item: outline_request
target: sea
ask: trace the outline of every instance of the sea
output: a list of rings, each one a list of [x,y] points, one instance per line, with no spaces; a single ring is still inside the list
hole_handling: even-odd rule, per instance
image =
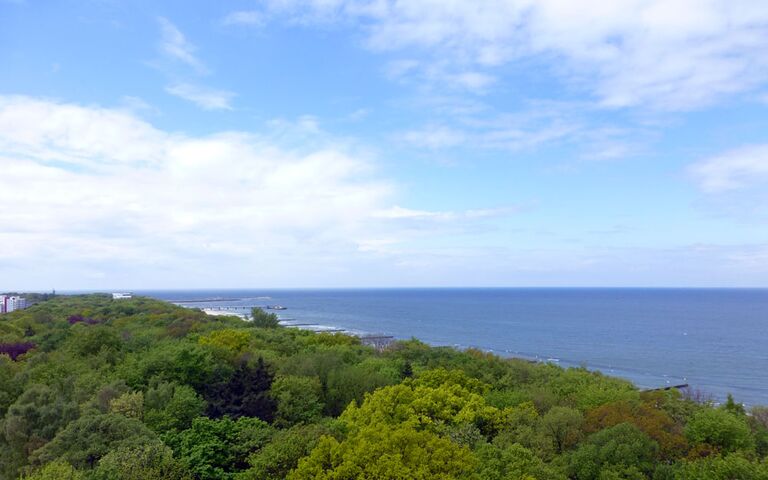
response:
[[[768,289],[526,288],[411,288],[407,289],[271,290],[203,290],[139,291],[134,292],[189,307],[246,313],[250,307],[285,307],[280,310],[271,310],[280,316],[284,325],[321,331],[343,331],[360,335],[380,334],[402,339],[416,338],[434,346],[449,346],[461,349],[472,347],[504,356],[554,363],[566,367],[583,367],[627,379],[646,389],[685,384],[716,401],[723,401],[729,393],[747,405],[768,405]]]

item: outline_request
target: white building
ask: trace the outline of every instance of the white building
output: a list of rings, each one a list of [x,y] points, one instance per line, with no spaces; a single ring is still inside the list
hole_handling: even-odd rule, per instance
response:
[[[112,296],[113,300],[124,299],[128,299],[132,298],[132,293],[127,293],[125,292],[121,293],[115,292],[117,293],[112,293]]]
[[[16,296],[12,296],[0,295],[0,313],[8,313],[26,308],[27,304],[26,299],[22,297]]]

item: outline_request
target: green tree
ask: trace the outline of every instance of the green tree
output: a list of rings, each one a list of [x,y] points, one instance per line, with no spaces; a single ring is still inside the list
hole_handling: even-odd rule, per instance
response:
[[[116,398],[111,400],[109,404],[109,412],[123,415],[127,417],[134,418],[142,420],[144,415],[144,396],[143,392],[139,391],[137,392],[127,392]]]
[[[157,433],[175,430],[181,430],[189,428],[195,418],[203,414],[207,402],[190,387],[186,385],[179,385],[173,382],[161,382],[148,389],[144,398],[145,411],[144,422]]]
[[[122,349],[123,343],[118,333],[108,326],[103,326],[99,325],[89,326],[79,324],[72,328],[75,333],[70,342],[73,352],[82,356],[96,355],[103,350],[117,352]]]
[[[746,414],[746,412],[743,404],[736,403],[731,393],[727,394],[727,402],[721,407],[726,411],[730,413],[738,416],[742,416]]]
[[[208,386],[206,390],[205,397],[208,403],[208,415],[214,418],[225,416],[236,418],[243,416],[256,417],[268,422],[273,420],[277,402],[269,395],[273,379],[273,375],[260,356],[255,366],[251,366],[247,362],[243,362],[228,380]]]
[[[741,416],[732,414],[725,410],[708,408],[699,411],[691,418],[685,428],[685,434],[690,442],[698,444],[707,444],[721,449],[725,452],[732,452],[738,450],[748,451],[754,448],[750,430],[746,420]]]
[[[332,416],[338,416],[352,401],[361,402],[365,394],[373,391],[380,387],[395,383],[395,378],[368,368],[364,365],[344,365],[328,373],[325,400],[325,413]]]
[[[653,468],[653,461],[658,449],[658,445],[633,424],[623,423],[596,433],[591,436],[584,442],[570,455],[569,464],[569,472],[571,476],[579,480],[590,480],[618,478],[633,478],[644,479],[646,473],[650,473]]]
[[[583,417],[579,411],[571,408],[558,406],[551,409],[544,415],[540,418],[539,427],[540,431],[550,439],[557,453],[561,453],[577,443],[581,437],[581,429],[583,422]]]
[[[29,474],[20,476],[20,480],[84,480],[85,476],[82,472],[78,471],[68,463],[63,461],[56,461],[47,464],[41,468]]]
[[[266,313],[263,309],[256,307],[252,309],[251,316],[251,320],[252,324],[256,327],[263,328],[275,328],[279,326],[279,320],[277,316],[273,313]]]
[[[240,480],[284,480],[290,471],[296,468],[300,459],[309,455],[315,447],[322,436],[331,434],[331,430],[326,426],[315,424],[309,425],[298,425],[286,430],[277,431],[272,440],[260,450],[250,456],[249,460],[250,468],[241,475]]]
[[[272,385],[272,396],[277,401],[276,424],[283,426],[289,426],[300,423],[310,423],[321,415],[323,407],[321,400],[321,385],[318,379],[313,377],[286,376],[277,378]]]
[[[194,420],[190,429],[175,433],[169,433],[163,438],[198,480],[218,480],[231,478],[238,471],[247,468],[248,456],[262,448],[269,440],[273,432],[270,426],[257,418],[242,417],[236,420],[226,417],[216,420],[201,417]]]
[[[3,422],[3,432],[8,443],[12,447],[22,452],[26,456],[52,439],[59,430],[78,415],[78,408],[76,403],[66,400],[62,395],[45,385],[33,384],[11,405]]]
[[[474,471],[475,462],[470,450],[429,432],[415,430],[406,426],[371,425],[360,430],[352,436],[341,442],[332,437],[326,436],[321,438],[318,444],[309,456],[301,460],[298,467],[287,476],[288,480],[322,479],[327,480],[374,479],[389,480],[421,480],[467,478]]]
[[[61,459],[80,469],[93,468],[103,456],[113,449],[124,447],[135,447],[147,445],[158,445],[159,441],[153,432],[137,419],[113,414],[101,414],[82,417],[70,423],[55,436],[53,440],[35,452],[32,457],[36,464],[43,464],[57,459]]]
[[[181,462],[173,457],[173,453],[170,448],[164,445],[146,445],[137,447],[121,447],[111,451],[101,458],[97,467],[91,475],[90,480],[192,480],[192,475]]]
[[[566,370],[558,370],[548,381],[548,389],[555,393],[560,400],[576,406],[580,410],[585,411],[607,403],[625,400],[637,400],[640,396],[635,386],[628,381],[603,375],[598,372],[592,372],[582,368],[571,368]]]
[[[503,448],[487,443],[482,445],[475,451],[478,467],[477,471],[479,479],[484,480],[527,480],[531,479],[552,480],[566,480],[566,475],[547,465],[531,451],[518,444],[513,444]]]
[[[201,337],[198,341],[199,345],[208,346],[222,353],[225,358],[233,359],[245,352],[249,345],[251,340],[251,334],[248,330],[242,329],[223,329],[213,331]]]
[[[22,381],[17,376],[22,367],[19,364],[11,360],[8,356],[0,355],[0,419],[6,414],[8,408],[22,392]]]
[[[457,384],[444,384],[437,387],[419,385],[412,381],[406,381],[401,384],[381,388],[366,396],[365,400],[359,407],[352,402],[339,418],[352,428],[361,428],[365,426],[378,424],[397,425],[408,425],[420,430],[424,429],[434,431],[438,427],[472,424],[479,428],[484,434],[491,433],[503,423],[504,412],[485,404],[483,397]]]
[[[660,448],[660,457],[665,460],[670,460],[679,458],[687,452],[688,448],[687,442],[682,433],[682,426],[676,422],[662,409],[651,403],[622,401],[603,405],[586,413],[585,430],[590,433],[623,423],[632,423],[658,443]]]
[[[676,480],[764,480],[768,479],[768,466],[765,462],[759,463],[750,461],[744,457],[738,454],[732,454],[724,457],[719,455],[685,462],[677,473]]]
[[[143,389],[153,381],[166,381],[189,385],[200,392],[214,382],[231,375],[232,369],[230,363],[216,359],[210,350],[200,345],[183,340],[161,342],[155,341],[148,350],[129,354],[117,369],[118,378],[124,378],[129,386],[135,389]]]
[[[763,457],[768,455],[768,407],[758,406],[750,408],[750,414],[747,419],[754,436],[757,454]]]

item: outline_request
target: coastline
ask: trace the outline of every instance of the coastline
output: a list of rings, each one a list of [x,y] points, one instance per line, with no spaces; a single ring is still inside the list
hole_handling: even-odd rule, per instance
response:
[[[359,335],[369,332],[386,332],[399,339],[417,338],[429,345],[463,349],[472,348],[502,356],[555,364],[564,367],[580,367],[629,380],[640,388],[651,389],[686,383],[719,401],[725,401],[728,392],[748,405],[768,404],[768,371],[742,368],[764,360],[764,335],[754,334],[764,330],[764,313],[768,311],[768,290],[746,289],[511,289],[500,289],[213,290],[145,292],[159,299],[211,300],[208,304],[203,302],[187,303],[188,308],[261,306],[268,295],[270,302],[287,306],[289,311],[280,313],[297,319],[280,323],[289,326],[301,323],[326,326],[307,330],[347,330]],[[239,298],[237,302],[217,302],[222,299]],[[234,309],[225,314],[234,315]]]
[[[405,340],[391,335],[375,334],[368,334],[360,332],[354,332],[338,327],[301,323],[285,323],[297,320],[292,318],[286,319],[278,317],[281,327],[290,328],[296,328],[317,333],[337,333],[360,338],[364,343],[379,349],[384,348],[396,340]],[[528,355],[515,352],[501,351],[474,346],[460,345],[443,345],[424,341],[429,345],[436,348],[445,347],[464,351],[472,349],[506,358],[521,360],[536,364],[552,364],[564,368],[571,368],[584,367],[569,361],[551,357],[544,358],[537,355]],[[643,385],[626,376],[609,369],[598,368],[593,366],[584,368],[604,375],[628,380],[640,390],[661,390],[676,388],[683,383],[674,381],[667,380],[665,385]],[[184,308],[198,308],[208,315],[213,316],[233,316],[249,322],[249,315],[245,313],[237,313],[236,311],[211,308],[188,307]]]

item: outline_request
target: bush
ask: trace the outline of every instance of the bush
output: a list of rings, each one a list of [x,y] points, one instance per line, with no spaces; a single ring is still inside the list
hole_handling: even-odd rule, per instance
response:
[[[725,452],[732,452],[738,450],[748,451],[754,448],[750,430],[745,418],[730,413],[724,410],[708,408],[697,412],[689,421],[685,428],[685,435],[692,443],[707,444],[721,449]]]

